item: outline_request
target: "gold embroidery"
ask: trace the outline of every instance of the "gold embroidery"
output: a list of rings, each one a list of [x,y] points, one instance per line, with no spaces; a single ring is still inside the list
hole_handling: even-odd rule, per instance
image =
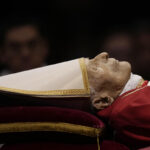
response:
[[[74,95],[87,94],[87,91],[83,89],[78,89],[64,90],[59,90],[45,91],[32,91],[26,90],[14,89],[10,88],[0,87],[0,90],[7,92],[11,92],[21,94],[28,94],[33,95],[37,96],[36,95],[40,96],[41,94],[41,96],[44,95],[55,95],[53,96],[57,95],[55,96],[60,95]]]
[[[84,58],[80,58],[79,61],[80,66],[82,74],[83,81],[84,87],[84,89],[72,89],[62,90],[58,90],[42,91],[34,91],[24,90],[9,88],[4,87],[0,87],[0,90],[3,92],[9,92],[21,94],[28,94],[36,96],[58,96],[56,95],[62,96],[75,95],[80,96],[78,95],[82,96],[81,95],[85,96],[89,96],[90,93],[88,79],[87,72]]]
[[[84,87],[88,94],[90,94],[90,91],[88,79],[87,71],[84,58],[80,58],[82,59],[79,59],[80,66],[82,73],[83,81]]]
[[[90,127],[82,125],[78,125],[69,123],[57,122],[18,122],[16,123],[0,123],[0,133],[18,132],[22,132],[39,131],[49,131],[64,132],[77,134],[82,135],[93,137],[97,137],[97,136],[101,135],[103,128],[98,128]]]
[[[143,84],[144,83],[144,79],[141,79],[136,88],[140,88]]]
[[[125,97],[134,93],[140,90],[145,88],[146,86],[139,88],[127,94],[122,97],[121,98],[121,99]]]
[[[100,144],[99,139],[99,135],[97,135],[97,142],[98,150],[100,150]]]

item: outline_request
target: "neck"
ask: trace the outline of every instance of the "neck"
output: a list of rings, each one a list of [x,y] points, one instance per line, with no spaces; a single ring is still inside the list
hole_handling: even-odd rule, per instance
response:
[[[142,78],[141,76],[131,73],[130,77],[128,81],[125,86],[120,95],[121,95],[130,90],[135,89],[138,85]]]

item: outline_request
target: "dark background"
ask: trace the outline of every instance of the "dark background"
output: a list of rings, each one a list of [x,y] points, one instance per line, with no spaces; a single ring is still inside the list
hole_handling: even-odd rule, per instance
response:
[[[47,30],[50,47],[50,55],[48,59],[48,64],[56,63],[80,57],[88,57],[92,58],[99,53],[106,50],[100,48],[103,42],[108,35],[115,31],[123,30],[125,31],[134,32],[137,26],[137,22],[142,22],[143,20],[149,22],[150,18],[149,17],[149,13],[148,5],[143,2],[141,3],[137,3],[132,4],[125,1],[119,2],[121,3],[115,2],[108,2],[102,3],[102,1],[86,0],[57,0],[55,1],[51,1],[47,4],[43,2],[36,2],[34,6],[32,3],[32,7],[30,4],[22,2],[22,5],[16,7],[14,4],[10,7],[5,7],[4,10],[1,10],[1,20],[0,24],[6,19],[9,14],[14,14],[22,16],[29,16],[38,17],[45,26]]]

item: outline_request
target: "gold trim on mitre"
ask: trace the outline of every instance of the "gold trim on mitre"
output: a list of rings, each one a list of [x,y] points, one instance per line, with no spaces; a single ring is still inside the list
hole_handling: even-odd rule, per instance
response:
[[[36,96],[44,96],[48,97],[49,96],[53,97],[58,96],[72,96],[79,97],[77,96],[84,97],[89,97],[90,93],[88,78],[87,71],[86,67],[85,60],[84,58],[81,58],[77,60],[79,61],[79,62],[82,75],[83,85],[84,85],[84,89],[71,89],[55,90],[41,91],[37,91],[27,90],[17,89],[6,87],[0,86],[0,91],[3,92],[7,92],[11,93],[22,94]]]

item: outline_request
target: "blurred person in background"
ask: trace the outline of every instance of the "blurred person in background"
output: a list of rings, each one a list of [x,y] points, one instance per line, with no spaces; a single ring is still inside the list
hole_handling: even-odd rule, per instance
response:
[[[127,33],[129,32],[121,31],[116,31],[112,33],[107,36],[106,37],[102,44],[101,49],[101,50],[106,51],[111,55],[109,56],[116,58],[120,60],[127,60],[131,62],[132,64],[132,59],[131,55],[132,57],[133,44],[133,40],[131,34]]]
[[[111,57],[114,57],[120,60],[127,60],[130,62],[131,62],[132,67],[132,71],[136,74],[138,74],[142,75],[144,79],[149,80],[150,80],[150,69],[149,71],[148,66],[150,63],[150,21],[146,20],[141,20],[137,21],[134,21],[133,24],[130,24],[130,28],[131,32],[128,31],[130,30],[116,30],[108,32],[108,33],[102,42],[101,47],[101,51],[105,51],[109,53]]]
[[[12,18],[10,22],[10,18],[6,21],[5,22],[2,27],[0,41],[2,54],[1,55],[1,60],[5,68],[2,70],[1,75],[5,75],[11,73],[27,70],[46,65],[46,60],[49,54],[49,45],[46,33],[42,27],[42,23],[34,18],[24,18],[18,17],[20,18],[15,17],[17,18]]]
[[[134,30],[135,40],[135,49],[136,57],[134,59],[135,63],[136,64],[134,65],[139,66],[134,68],[134,72],[136,72],[136,73],[141,75],[146,79],[150,80],[150,69],[149,71],[148,67],[150,64],[150,21],[146,20],[138,20],[140,21],[136,22],[134,26],[137,28]]]

